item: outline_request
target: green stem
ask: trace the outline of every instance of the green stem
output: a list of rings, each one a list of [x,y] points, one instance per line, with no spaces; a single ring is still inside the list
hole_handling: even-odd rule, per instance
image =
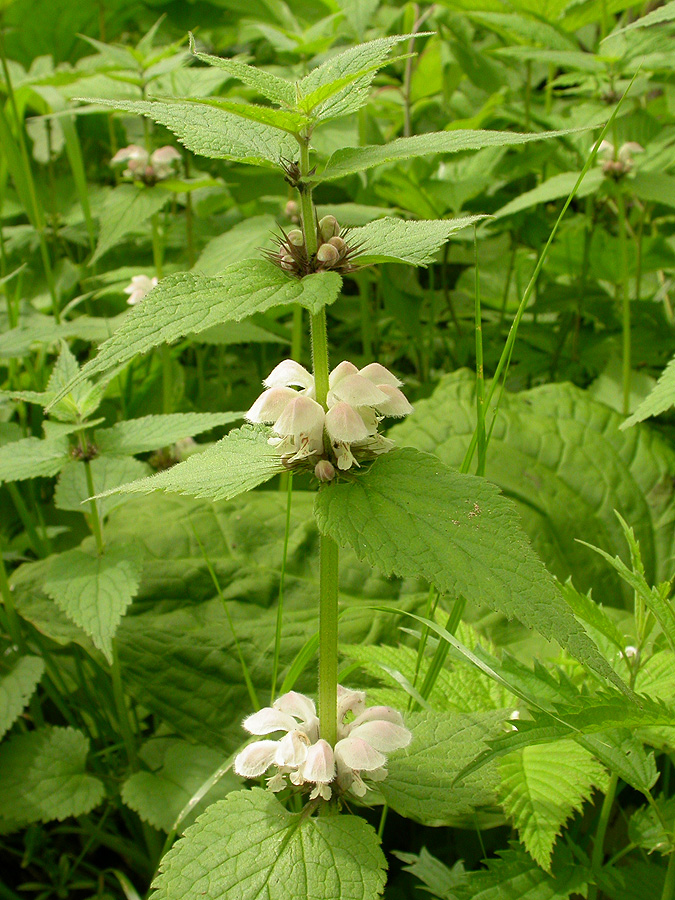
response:
[[[102,526],[96,499],[90,499],[89,503],[91,514],[90,526],[96,542],[98,554],[102,555],[104,551],[104,544]],[[87,488],[89,496],[93,498],[95,491],[90,461],[85,458],[84,460]]]
[[[306,251],[309,258],[313,257],[316,253],[318,248],[318,238],[316,224],[316,215],[312,199],[312,188],[310,184],[302,182],[299,191],[301,218]],[[302,139],[300,143],[301,158],[300,163],[300,169],[303,176],[308,174],[310,169],[309,160],[309,139]]]
[[[44,541],[39,535],[35,527],[30,513],[23,499],[17,486],[12,482],[8,482],[6,486],[19,516],[28,536],[34,551],[38,557],[45,557],[49,552],[49,546],[46,536]]]
[[[135,771],[139,769],[134,735],[131,727],[128,710],[124,693],[116,639],[112,641],[112,680],[115,703],[120,731],[125,747],[130,766]]]
[[[671,852],[669,859],[661,900],[674,900],[675,896],[675,852]]]
[[[592,871],[597,874],[601,867],[604,856],[604,844],[610,816],[614,801],[619,778],[616,774],[612,774],[607,792],[604,798],[599,819],[597,830],[594,838],[591,865]],[[596,900],[598,892],[597,882],[589,887],[588,900]]]
[[[311,332],[313,369],[315,381],[316,401],[325,407],[329,386],[329,367],[327,338],[326,315],[324,307],[318,313],[311,316]]]
[[[17,645],[21,650],[25,650],[25,646],[21,629],[20,621],[16,611],[13,597],[7,575],[4,559],[0,551],[0,591],[6,616],[9,634],[13,643]]]
[[[337,695],[338,673],[338,546],[332,538],[322,534],[320,542],[320,581],[319,698],[318,710],[322,737],[333,747],[337,741]]]
[[[620,281],[617,291],[622,310],[622,374],[623,396],[623,414],[628,416],[630,407],[631,367],[631,332],[630,299],[628,289],[628,271],[625,199],[621,187],[617,187],[617,202],[619,218],[620,274]]]
[[[291,350],[291,358],[297,362],[301,362],[302,355],[303,335],[303,307],[298,304],[293,309],[292,333]]]
[[[476,363],[476,399],[477,421],[477,442],[478,462],[476,474],[482,477],[485,473],[486,457],[485,407],[484,402],[484,376],[481,305],[480,294],[480,285],[478,263],[478,253],[476,231],[474,226],[475,275],[475,341]]]

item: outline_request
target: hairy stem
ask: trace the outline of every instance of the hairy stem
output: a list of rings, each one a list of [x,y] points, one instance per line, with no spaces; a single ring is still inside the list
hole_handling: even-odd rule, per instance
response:
[[[321,737],[334,747],[337,740],[337,695],[338,673],[338,546],[332,538],[322,535],[320,546],[320,603],[319,678],[319,701],[318,708],[321,732]]]

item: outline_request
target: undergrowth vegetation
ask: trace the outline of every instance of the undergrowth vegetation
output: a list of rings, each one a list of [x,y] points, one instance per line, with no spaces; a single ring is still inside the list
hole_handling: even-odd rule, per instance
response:
[[[675,84],[675,3],[630,4],[627,0],[447,0],[431,5],[374,0],[168,2],[4,0],[0,10],[0,899],[371,900],[431,896],[444,900],[675,900],[675,610],[671,595],[675,563]]]

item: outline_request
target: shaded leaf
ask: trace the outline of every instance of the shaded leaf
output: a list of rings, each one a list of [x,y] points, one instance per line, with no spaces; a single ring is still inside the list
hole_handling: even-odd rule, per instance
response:
[[[0,739],[9,730],[28,703],[34,692],[44,672],[44,663],[40,657],[26,655],[16,659],[9,671],[0,676]]]

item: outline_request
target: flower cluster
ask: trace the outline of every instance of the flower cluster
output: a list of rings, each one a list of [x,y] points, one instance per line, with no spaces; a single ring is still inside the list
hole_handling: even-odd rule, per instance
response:
[[[345,275],[358,267],[353,264],[353,259],[359,253],[360,246],[348,243],[349,229],[341,229],[335,217],[327,214],[317,224],[317,235],[318,249],[312,257],[307,254],[305,238],[302,230],[296,228],[282,233],[282,237],[277,239],[278,249],[266,253],[267,257],[286,272],[301,277],[316,271],[333,270]]]
[[[322,798],[329,801],[334,794],[351,793],[359,797],[364,796],[368,788],[363,775],[372,781],[382,781],[386,776],[386,754],[408,746],[412,738],[411,732],[405,728],[400,713],[391,707],[377,706],[365,708],[366,692],[346,689],[338,684],[337,704],[338,738],[334,747],[320,737],[320,726],[314,702],[303,694],[292,691],[278,698],[271,707],[264,708],[246,718],[242,726],[251,734],[261,736],[285,732],[279,740],[261,740],[250,744],[236,756],[234,766],[235,772],[244,778],[258,778],[275,766],[276,772],[268,779],[268,788],[274,792],[282,791],[289,782],[298,787],[311,786],[310,799]]]
[[[607,140],[603,140],[598,149],[598,153],[602,158],[602,170],[605,175],[617,179],[622,177],[632,170],[634,163],[633,154],[643,152],[644,148],[639,144],[635,142],[627,142],[622,144],[619,148],[617,153],[613,144]]]
[[[145,298],[145,297],[158,283],[157,277],[150,278],[145,274],[133,276],[129,285],[124,289],[124,293],[129,295],[127,302],[131,306],[135,305]]]
[[[283,360],[263,383],[266,389],[245,415],[249,422],[263,424],[272,424],[274,435],[268,442],[276,446],[286,466],[315,465],[315,475],[322,481],[330,481],[335,475],[334,461],[339,470],[345,471],[365,460],[371,459],[393,448],[393,442],[377,432],[379,424],[384,416],[401,417],[412,412],[412,407],[399,388],[402,382],[383,366],[374,362],[359,370],[351,362],[343,361],[330,373],[326,410],[316,401],[314,378],[303,366],[292,360]]]
[[[167,145],[156,150],[151,154],[141,146],[132,144],[119,150],[111,160],[110,165],[114,167],[126,163],[126,167],[122,173],[123,177],[137,181],[141,181],[149,185],[153,185],[158,181],[165,180],[175,175],[177,166],[182,156],[173,146]]]

